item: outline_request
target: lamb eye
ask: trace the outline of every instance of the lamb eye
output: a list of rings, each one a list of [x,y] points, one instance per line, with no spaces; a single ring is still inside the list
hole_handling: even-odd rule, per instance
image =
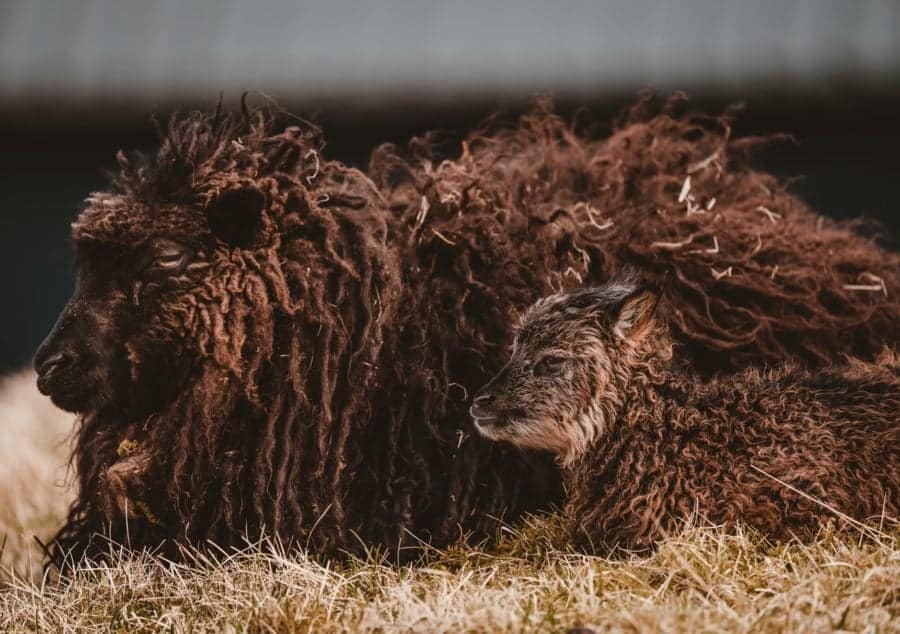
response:
[[[567,360],[565,357],[555,356],[545,356],[532,366],[532,371],[535,376],[540,376],[542,377],[551,376],[559,372],[563,367]]]

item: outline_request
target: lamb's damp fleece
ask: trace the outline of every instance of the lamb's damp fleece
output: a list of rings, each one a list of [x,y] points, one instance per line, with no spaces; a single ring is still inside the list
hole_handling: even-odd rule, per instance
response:
[[[566,513],[572,520],[575,540],[595,546],[645,549],[691,522],[734,525],[738,521],[773,539],[810,538],[828,522],[854,531],[861,523],[876,527],[895,524],[900,516],[900,386],[896,366],[858,362],[849,368],[821,370],[812,374],[788,366],[765,371],[750,369],[731,379],[706,384],[670,373],[637,379],[626,398],[638,398],[616,424],[616,430],[568,469]]]
[[[562,464],[566,493],[565,512],[579,543],[602,549],[617,547],[643,551],[692,522],[750,526],[770,538],[810,537],[830,521],[852,530],[898,522],[900,512],[900,359],[887,348],[875,363],[856,360],[811,371],[789,363],[766,369],[750,368],[732,375],[702,377],[679,363],[665,320],[656,316],[658,293],[627,282],[543,298],[525,314],[510,363],[483,389],[471,411],[482,434],[518,445],[554,451]]]

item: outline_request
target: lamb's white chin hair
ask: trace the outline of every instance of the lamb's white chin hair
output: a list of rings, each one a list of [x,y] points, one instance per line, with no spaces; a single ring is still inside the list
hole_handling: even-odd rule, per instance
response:
[[[573,438],[566,434],[564,426],[557,421],[514,420],[497,425],[485,420],[475,419],[475,426],[481,436],[494,441],[506,442],[523,449],[532,449],[548,451],[556,455],[558,461],[564,464],[572,460],[583,452],[590,443],[591,439],[582,439],[578,434],[577,442],[573,445]]]
[[[596,440],[600,438],[605,428],[604,412],[595,404],[575,418],[565,421],[549,420],[523,425],[517,431],[516,444],[526,447],[548,450],[555,454],[557,462],[564,467],[569,465],[589,450]]]

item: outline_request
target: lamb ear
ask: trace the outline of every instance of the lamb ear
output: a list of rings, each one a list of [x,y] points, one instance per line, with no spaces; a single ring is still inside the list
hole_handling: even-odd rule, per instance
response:
[[[573,291],[567,295],[562,295],[558,296],[561,300],[560,304],[564,307],[564,312],[568,315],[573,315],[580,314],[586,311],[601,313],[607,306],[609,302],[605,289],[601,288],[584,288]]]
[[[218,195],[209,205],[206,210],[207,221],[210,229],[217,238],[229,246],[245,248],[254,244],[262,228],[262,213],[266,203],[266,197],[261,191],[250,187],[245,187],[227,190]]]
[[[614,334],[621,339],[633,343],[642,340],[650,331],[653,324],[655,311],[660,298],[659,292],[655,289],[644,287],[638,289],[622,302],[615,319],[613,330]]]

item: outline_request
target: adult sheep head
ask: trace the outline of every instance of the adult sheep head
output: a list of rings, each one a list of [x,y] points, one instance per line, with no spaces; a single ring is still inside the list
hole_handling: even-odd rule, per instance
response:
[[[134,414],[149,413],[179,387],[196,356],[215,343],[208,338],[225,326],[224,311],[212,311],[210,304],[229,301],[228,289],[203,287],[212,270],[220,280],[230,275],[264,238],[270,220],[265,212],[268,195],[253,185],[224,185],[183,202],[144,201],[125,193],[101,194],[88,199],[88,205],[72,226],[77,276],[74,294],[34,358],[39,387],[58,407],[81,414],[112,405]],[[240,358],[240,350],[229,350],[236,360]]]
[[[88,413],[110,407],[134,416],[152,413],[179,390],[199,358],[212,360],[253,389],[253,375],[273,346],[274,322],[278,309],[291,314],[297,307],[289,289],[291,282],[277,255],[284,232],[324,235],[328,232],[307,216],[310,205],[342,203],[339,194],[310,193],[313,177],[321,179],[318,151],[321,145],[315,129],[290,128],[268,139],[263,124],[195,115],[173,125],[159,152],[151,158],[118,156],[121,168],[110,192],[93,194],[72,226],[77,281],[72,297],[34,358],[39,388],[60,407],[73,412]],[[242,144],[241,129],[256,137],[251,148]]]
[[[62,408],[82,414],[74,455],[81,490],[59,541],[81,544],[94,532],[109,530],[141,540],[122,523],[132,515],[113,491],[137,490],[155,506],[145,515],[166,528],[146,543],[169,537],[204,539],[219,532],[231,536],[263,526],[287,533],[310,520],[334,498],[345,462],[338,459],[351,421],[368,419],[370,406],[362,391],[352,392],[348,385],[363,389],[375,381],[383,320],[391,318],[399,287],[396,257],[385,248],[386,223],[377,191],[359,171],[320,159],[320,131],[309,124],[273,132],[273,117],[252,112],[243,118],[195,115],[173,121],[159,149],[151,157],[119,157],[121,169],[108,192],[93,194],[72,226],[77,276],[75,292],[34,359],[39,388]],[[121,482],[123,447],[138,447],[133,463],[146,466],[147,473],[123,470],[141,482]],[[323,488],[319,496],[295,483],[315,478]],[[316,454],[300,454],[299,445],[316,447]]]

